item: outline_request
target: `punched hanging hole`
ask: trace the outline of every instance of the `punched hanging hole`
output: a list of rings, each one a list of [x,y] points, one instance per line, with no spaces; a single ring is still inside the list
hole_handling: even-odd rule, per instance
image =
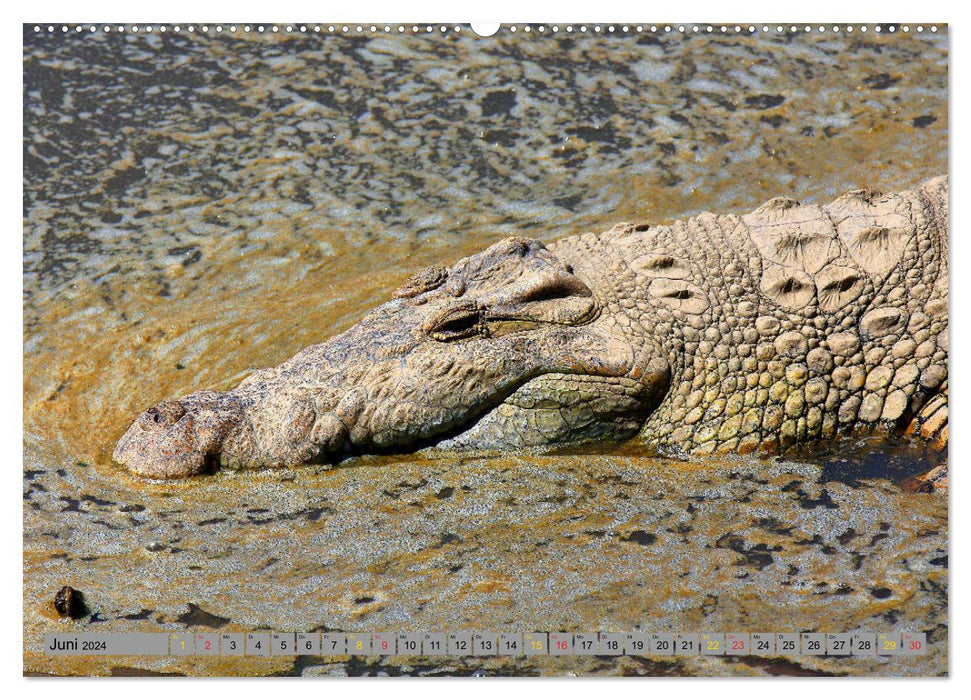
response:
[[[494,35],[499,31],[500,25],[498,22],[492,23],[487,23],[477,22],[475,23],[471,23],[471,28],[478,36],[487,37]]]

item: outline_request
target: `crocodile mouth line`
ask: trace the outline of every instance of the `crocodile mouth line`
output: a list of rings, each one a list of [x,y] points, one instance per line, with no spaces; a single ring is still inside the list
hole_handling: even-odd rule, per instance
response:
[[[556,370],[539,372],[524,376],[518,381],[479,406],[462,420],[427,437],[415,437],[406,443],[384,446],[377,445],[371,440],[355,443],[350,438],[353,426],[343,422],[346,439],[332,447],[321,449],[315,463],[337,464],[349,458],[373,455],[396,455],[423,449],[434,448],[471,430],[481,421],[502,405],[510,405],[522,410],[531,410],[510,400],[529,383],[548,377],[567,377],[598,384],[606,390],[616,387],[618,395],[625,395],[624,389],[632,393],[638,385],[637,381],[620,374],[601,375],[582,371]],[[638,400],[644,405],[636,411],[642,422],[647,420],[658,401],[644,395]]]

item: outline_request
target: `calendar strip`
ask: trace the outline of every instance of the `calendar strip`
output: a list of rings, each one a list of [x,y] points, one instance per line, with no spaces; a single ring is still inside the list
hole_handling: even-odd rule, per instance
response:
[[[926,634],[922,632],[785,633],[779,632],[686,633],[546,632],[385,632],[363,633],[326,632],[300,633],[259,631],[255,632],[198,633],[50,633],[45,636],[45,650],[49,655],[140,656],[350,656],[601,656],[847,656],[864,657],[887,656],[914,656],[927,654]]]

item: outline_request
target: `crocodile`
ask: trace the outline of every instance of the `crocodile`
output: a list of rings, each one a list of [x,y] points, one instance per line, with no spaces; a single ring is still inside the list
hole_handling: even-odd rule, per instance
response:
[[[117,444],[112,458],[131,471],[150,478],[178,478],[224,468],[271,468],[311,463],[332,464],[354,454],[442,449],[530,449],[598,441],[637,440],[663,453],[702,454],[775,450],[861,431],[910,432],[946,449],[948,352],[948,180],[944,175],[900,194],[858,189],[822,205],[775,197],[746,215],[701,214],[667,225],[619,224],[604,232],[573,235],[545,243],[527,237],[509,237],[451,266],[422,269],[355,326],[325,342],[308,347],[277,367],[255,371],[231,391],[200,391],[155,405],[137,418]],[[934,483],[946,482],[946,467],[933,477]]]

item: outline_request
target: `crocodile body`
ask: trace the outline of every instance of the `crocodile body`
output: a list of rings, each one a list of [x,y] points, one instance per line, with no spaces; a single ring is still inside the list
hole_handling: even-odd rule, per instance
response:
[[[944,176],[897,195],[855,190],[822,207],[777,197],[744,216],[703,214],[665,226],[619,224],[609,231],[564,237],[546,246],[533,239],[509,238],[448,268],[424,269],[355,327],[325,343],[309,347],[279,367],[257,371],[231,392],[200,392],[150,408],[132,426],[115,449],[115,459],[137,473],[155,477],[183,477],[213,467],[270,467],[333,459],[349,453],[379,450],[408,451],[432,444],[444,448],[526,448],[594,440],[637,439],[663,450],[687,453],[744,452],[830,438],[862,428],[915,431],[946,444],[946,395],[948,364],[948,181]]]

